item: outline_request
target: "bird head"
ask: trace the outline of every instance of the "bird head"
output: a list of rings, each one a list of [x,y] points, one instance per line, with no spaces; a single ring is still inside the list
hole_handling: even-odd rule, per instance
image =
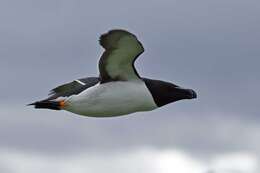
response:
[[[163,106],[170,103],[185,99],[193,99],[197,98],[197,95],[195,91],[191,89],[189,89],[183,88],[179,86],[169,82],[166,82],[158,80],[144,79],[144,80],[154,99],[154,100],[159,107]]]

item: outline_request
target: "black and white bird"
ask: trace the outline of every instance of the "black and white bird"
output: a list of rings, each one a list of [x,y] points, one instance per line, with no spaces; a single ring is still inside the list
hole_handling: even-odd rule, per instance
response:
[[[145,111],[150,111],[176,101],[184,99],[192,99],[197,97],[196,92],[191,89],[185,89],[169,82],[145,78],[140,77],[135,68],[134,63],[138,56],[144,52],[144,49],[142,45],[135,35],[125,30],[116,29],[118,30],[112,30],[100,36],[99,44],[105,49],[99,61],[99,77],[90,77],[74,80],[74,81],[57,87],[51,90],[50,97],[46,99],[29,104],[29,105],[33,105],[37,108],[60,110],[66,110],[81,115],[95,117],[107,117],[124,115],[136,112]]]

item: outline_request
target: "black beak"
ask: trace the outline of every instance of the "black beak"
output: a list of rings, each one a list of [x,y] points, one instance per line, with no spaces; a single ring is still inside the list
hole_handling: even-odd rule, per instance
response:
[[[189,94],[189,98],[192,99],[193,99],[197,98],[197,94],[194,90],[190,89],[188,89]]]
[[[176,96],[180,99],[193,99],[197,98],[197,94],[194,90],[190,89],[186,89],[181,87],[176,87],[176,92],[174,93],[178,93],[178,96]]]

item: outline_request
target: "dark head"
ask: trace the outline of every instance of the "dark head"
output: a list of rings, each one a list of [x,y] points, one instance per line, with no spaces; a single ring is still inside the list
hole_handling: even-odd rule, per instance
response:
[[[153,80],[144,78],[145,79],[143,79],[147,87],[151,93],[155,102],[156,103],[158,107],[160,107],[167,104],[178,101],[179,100],[188,99],[192,99],[197,98],[197,95],[195,91],[191,89],[185,89],[171,83],[157,80]]]

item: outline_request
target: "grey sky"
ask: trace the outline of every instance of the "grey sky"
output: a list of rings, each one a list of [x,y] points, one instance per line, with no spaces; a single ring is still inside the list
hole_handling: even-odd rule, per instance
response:
[[[0,149],[25,152],[34,152],[49,156],[59,154],[77,153],[85,150],[106,151],[129,150],[133,148],[153,147],[160,149],[179,149],[200,158],[211,158],[220,153],[244,151],[260,155],[260,127],[259,108],[260,86],[259,75],[260,53],[259,49],[260,41],[260,2],[255,0],[220,0],[216,1],[200,0],[196,1],[188,0],[139,1],[135,0],[130,1],[114,0],[110,1],[56,0],[27,0],[23,1],[13,0],[1,0],[0,6],[0,76],[2,81],[0,87]],[[140,75],[152,78],[167,80],[182,86],[192,88],[198,92],[198,100],[176,102],[153,112],[137,113],[129,116],[105,119],[96,119],[85,117],[80,117],[67,112],[37,111],[23,105],[45,97],[50,89],[60,84],[82,77],[98,75],[97,62],[103,50],[98,44],[98,38],[100,34],[113,28],[123,28],[135,33],[142,42],[145,48],[145,53],[141,55],[136,64],[137,69]]]

